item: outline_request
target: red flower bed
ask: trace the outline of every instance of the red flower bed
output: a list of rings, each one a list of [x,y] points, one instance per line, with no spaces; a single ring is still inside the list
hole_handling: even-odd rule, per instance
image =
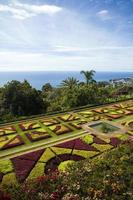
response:
[[[110,138],[110,143],[112,146],[117,147],[121,142],[121,140],[115,137],[111,137],[113,138]]]
[[[93,142],[97,144],[108,144],[106,142],[99,138],[94,135],[93,136]]]
[[[18,158],[15,158],[11,159],[11,160],[14,166],[14,168],[18,182],[20,182],[20,183],[24,181],[28,176],[30,172],[34,167],[36,163],[35,161],[27,160],[23,160]]]
[[[69,149],[73,149],[75,145],[76,140],[70,140],[72,141],[68,141],[57,145],[55,147],[65,148]]]
[[[96,148],[88,144],[87,144],[79,138],[80,139],[77,139],[63,143],[60,144],[55,146],[56,147],[65,148],[79,150],[95,151],[98,151]]]
[[[37,162],[45,150],[46,149],[41,149],[43,150],[38,150],[33,152],[22,155],[12,159],[13,160],[18,159],[27,160],[36,161]]]
[[[98,151],[96,148],[90,145],[85,143],[85,142],[80,139],[76,139],[76,142],[74,148],[76,150],[83,150],[94,151]]]
[[[14,167],[14,171],[15,171],[18,182],[22,182],[25,181],[25,180],[28,176],[30,172],[34,167],[37,162],[45,150],[46,149],[41,149],[43,150],[40,150],[33,152],[22,155],[11,159],[12,162]]]

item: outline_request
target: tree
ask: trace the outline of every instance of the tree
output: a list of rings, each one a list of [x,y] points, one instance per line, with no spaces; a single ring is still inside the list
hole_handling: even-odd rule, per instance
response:
[[[74,87],[76,88],[72,88],[71,90],[64,91],[64,95],[62,99],[62,104],[61,102],[62,106],[63,107],[66,109],[73,108],[77,106],[77,93],[78,87]]]
[[[78,85],[79,82],[80,81],[73,77],[68,77],[68,78],[62,81],[61,86],[66,87],[70,89],[71,89]]]
[[[8,113],[10,113],[15,116],[18,115],[26,115],[39,114],[46,110],[47,105],[43,102],[43,99],[41,95],[40,91],[36,90],[36,89],[31,87],[29,83],[27,81],[21,82],[13,80],[13,81],[7,83],[4,87],[3,97],[4,101],[3,105],[7,112]]]
[[[43,93],[47,92],[52,91],[53,88],[50,83],[46,83],[46,84],[42,86],[42,91]]]
[[[90,82],[91,83],[97,82],[93,79],[93,77],[95,73],[95,71],[93,70],[89,70],[91,71],[81,71],[80,73],[84,75],[86,82],[87,86]]]

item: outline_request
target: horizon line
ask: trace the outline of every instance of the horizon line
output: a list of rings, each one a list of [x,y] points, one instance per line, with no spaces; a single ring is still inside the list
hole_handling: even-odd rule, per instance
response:
[[[0,70],[0,73],[5,72],[74,72],[89,71],[94,69],[89,69],[91,70]],[[129,73],[127,72],[132,73],[133,73],[133,71],[127,70],[129,71],[122,71],[124,70],[120,71],[122,70],[116,71],[112,71],[98,70],[93,70],[97,73],[98,72],[111,72],[109,73],[113,72],[117,72],[115,73],[119,72],[124,73]]]

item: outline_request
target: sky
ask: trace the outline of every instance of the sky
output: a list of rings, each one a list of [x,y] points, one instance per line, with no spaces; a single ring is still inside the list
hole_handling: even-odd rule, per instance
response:
[[[0,0],[0,71],[56,71],[73,71],[88,70],[92,69],[98,71],[133,71],[133,0]]]

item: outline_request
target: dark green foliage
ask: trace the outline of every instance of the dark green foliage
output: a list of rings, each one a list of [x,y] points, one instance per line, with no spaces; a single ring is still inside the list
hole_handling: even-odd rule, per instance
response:
[[[41,96],[41,92],[36,90],[36,89],[31,87],[29,83],[25,80],[24,82],[14,81],[8,82],[4,87],[3,92],[3,96],[4,102],[3,100],[3,105],[6,111],[12,115],[29,115],[42,113],[43,112],[41,111],[46,109],[42,98]]]
[[[46,84],[42,86],[42,91],[43,93],[52,91],[53,89],[53,88],[50,83],[46,83]]]

